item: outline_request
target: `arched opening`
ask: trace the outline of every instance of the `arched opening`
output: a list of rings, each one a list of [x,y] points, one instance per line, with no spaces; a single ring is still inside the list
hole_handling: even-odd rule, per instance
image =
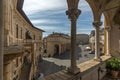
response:
[[[104,14],[101,15],[101,19],[102,25],[101,24],[99,34],[100,36],[100,56],[104,54],[106,53],[104,53],[105,45],[105,30],[104,19],[104,17],[105,19]]]
[[[81,3],[79,6],[79,10],[80,8],[82,12],[78,20],[77,33],[77,34],[84,34],[85,37],[85,34],[88,35],[88,44],[82,43],[85,41],[84,37],[82,42],[81,40],[82,46],[80,43],[81,46],[80,47],[82,48],[82,52],[81,55],[82,53],[86,55],[91,56],[91,59],[93,59],[95,55],[95,25],[94,27],[93,23],[95,20],[95,15],[93,11],[90,7],[86,1],[82,0],[81,0],[80,4]],[[103,54],[104,50],[104,16],[102,13],[100,20],[102,23],[102,24],[99,29],[99,33],[100,41],[99,39],[100,43],[99,41],[100,50],[99,48],[100,52],[100,55]],[[91,48],[91,51],[88,51],[86,50],[88,46],[89,47]],[[94,54],[87,54],[89,53],[93,53],[94,51]],[[79,38],[82,39],[82,38],[83,37]],[[80,35],[82,36],[84,35]],[[83,3],[85,4],[82,4]]]
[[[54,46],[54,55],[59,55],[59,46],[60,45],[56,44]]]
[[[77,48],[79,52],[78,54],[82,56],[79,57],[78,64],[79,64],[82,59],[84,59],[89,60],[86,58],[90,57],[88,58],[93,59],[94,55],[95,54],[90,54],[88,53],[94,52],[94,46],[93,47],[92,44],[94,45],[94,38],[92,41],[89,40],[95,37],[93,37],[94,35],[94,28],[92,24],[93,22],[93,16],[92,11],[88,4],[85,0],[80,0],[79,9],[82,11],[77,21],[78,22],[77,25],[77,38],[78,48]],[[89,46],[89,49],[90,47],[91,51],[87,50]]]
[[[84,54],[82,55],[84,59],[85,58],[87,59],[84,61],[88,60],[88,57],[90,58],[89,59],[93,59],[94,55],[95,54],[91,55],[93,54],[88,54],[90,52],[86,52],[82,53],[80,50],[84,51],[85,47],[91,46],[90,45],[90,44],[86,44],[87,43],[85,42],[85,44],[83,43],[84,41],[87,41],[89,43],[89,35],[94,38],[92,40],[94,45],[95,43],[94,44],[95,40],[95,30],[92,24],[94,20],[93,21],[93,17],[91,9],[90,9],[88,4],[84,0],[80,0],[83,2],[80,2],[81,4],[79,7],[80,10],[81,8],[82,12],[78,20],[76,21],[78,21],[77,26],[77,34],[84,34],[82,35],[83,37],[85,33],[86,35],[84,36],[88,35],[86,36],[88,37],[84,37],[83,41],[80,39],[81,41],[82,42],[79,41],[78,40],[79,44],[82,43],[83,47],[82,45],[82,47],[80,46],[78,51],[76,52],[79,54]],[[45,21],[43,21],[42,24],[40,24],[44,27],[43,30],[44,29],[47,28],[47,30],[54,32],[52,30],[54,29],[52,28],[56,28],[56,30],[58,30],[62,32],[63,31],[67,32],[68,34],[70,30],[68,28],[68,31],[64,31],[66,30],[62,28],[63,27],[58,27],[58,24],[57,24],[57,27],[53,27],[56,26],[56,25],[55,25],[51,27],[51,26],[53,24],[54,20],[53,22],[51,18],[51,21],[50,18],[49,18],[50,23],[47,23],[50,25],[50,26],[49,27],[45,27],[47,25],[44,24],[45,26],[44,26],[42,25],[43,23],[43,22],[47,22]],[[60,19],[59,16],[63,18],[63,16],[60,16],[62,15],[57,13],[59,12],[55,13],[54,12],[54,16],[49,13],[48,12],[50,12],[50,10],[47,11],[48,15],[47,13],[46,17],[47,15],[47,19],[49,17],[57,18],[58,19],[59,17],[60,21],[60,22],[62,21],[66,22],[67,20],[68,19],[61,20],[63,19]],[[59,45],[56,44],[54,47],[54,54],[57,55],[59,54]],[[60,23],[60,26],[62,26],[66,25],[65,26],[64,28],[65,28],[70,25],[69,24],[68,21],[67,24],[62,22],[62,23]],[[77,60],[78,64],[81,62],[82,56],[81,58]],[[104,19],[102,14],[102,16],[101,20],[104,24]],[[38,27],[38,22],[40,21],[34,21]],[[44,16],[41,14],[42,15],[38,18],[44,18],[45,14]],[[65,14],[65,10],[67,9],[67,8],[61,13]],[[101,29],[99,30],[103,30],[101,28],[105,27],[103,26],[99,28]],[[40,13],[44,13],[45,13],[44,11]],[[91,48],[94,50],[95,50],[95,48]],[[103,50],[101,47],[100,50]],[[84,40],[85,39],[87,38],[87,40]],[[55,15],[56,13],[58,15]],[[38,14],[37,12],[36,14]],[[65,16],[67,15],[63,15]],[[52,23],[52,24],[49,24],[51,23]],[[92,32],[93,30],[93,34]],[[80,49],[81,48],[83,49]],[[87,57],[86,55],[87,54]],[[90,55],[90,57],[89,56]]]
[[[120,36],[117,35],[120,34],[119,23],[120,19],[119,21],[119,10],[120,8],[118,7],[117,6],[115,11],[114,8],[109,8],[111,9],[107,8],[110,9],[108,11],[106,10],[104,11],[105,19],[105,41],[106,39],[105,44],[105,52],[106,54],[110,53],[110,55],[114,56],[115,51],[118,51],[119,49],[119,44],[120,46],[119,42]],[[113,11],[113,14],[110,13],[110,11]]]

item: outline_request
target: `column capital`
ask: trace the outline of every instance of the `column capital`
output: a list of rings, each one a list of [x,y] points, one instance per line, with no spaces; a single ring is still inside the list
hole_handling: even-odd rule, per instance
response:
[[[110,31],[111,29],[111,27],[110,26],[107,26],[106,25],[105,30]]]
[[[81,12],[81,10],[77,9],[70,9],[66,11],[66,15],[68,15],[68,18],[71,20],[76,20],[79,16]]]
[[[98,21],[94,21],[93,23],[94,27],[98,27],[102,25],[102,22]]]

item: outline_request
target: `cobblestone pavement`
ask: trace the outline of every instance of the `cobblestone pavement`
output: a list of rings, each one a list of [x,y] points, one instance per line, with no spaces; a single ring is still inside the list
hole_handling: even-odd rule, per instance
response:
[[[39,64],[39,73],[43,73],[44,75],[44,76],[57,72],[64,69],[67,69],[65,68],[70,66],[70,51],[67,51],[67,52],[59,56],[57,55],[53,57],[47,58],[43,58],[43,59]],[[89,54],[89,52],[88,51],[84,52],[84,50],[85,46],[80,46],[78,47],[77,48],[77,54],[76,52],[77,56],[77,64],[78,64],[85,61],[92,59],[94,56],[94,54]]]

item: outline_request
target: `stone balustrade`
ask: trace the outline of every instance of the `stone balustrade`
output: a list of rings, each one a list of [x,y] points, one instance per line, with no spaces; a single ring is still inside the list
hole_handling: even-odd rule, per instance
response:
[[[103,56],[101,57],[102,61],[101,62],[93,60],[90,60],[82,63],[78,65],[77,65],[79,69],[80,67],[80,73],[76,74],[72,74],[67,71],[68,70],[63,70],[53,74],[51,74],[47,76],[40,80],[89,80],[87,79],[92,80],[100,80],[105,76],[106,72],[105,71],[101,71],[105,69],[106,64],[106,60],[107,60],[111,57],[109,56]]]

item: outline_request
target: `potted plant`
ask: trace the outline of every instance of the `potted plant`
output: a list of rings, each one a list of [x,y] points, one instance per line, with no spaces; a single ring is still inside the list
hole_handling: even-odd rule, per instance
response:
[[[111,57],[113,58],[110,58],[107,62],[106,68],[110,71],[112,76],[115,78],[117,78],[120,70],[120,59],[116,57]]]

